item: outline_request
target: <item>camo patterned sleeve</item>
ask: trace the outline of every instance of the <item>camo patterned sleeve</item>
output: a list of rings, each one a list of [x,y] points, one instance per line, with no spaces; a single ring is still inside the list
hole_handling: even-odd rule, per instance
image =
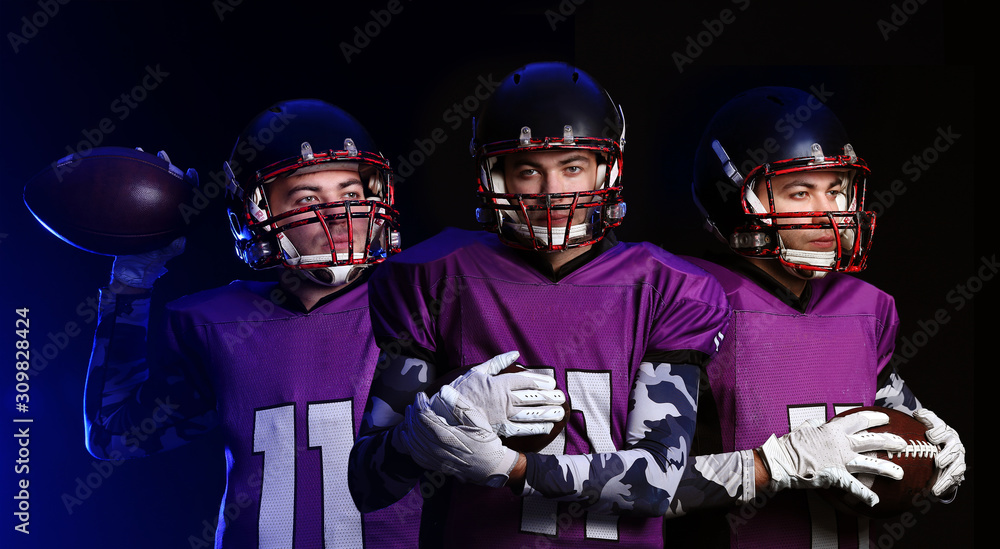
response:
[[[687,462],[676,496],[672,501],[664,516],[668,518],[682,516],[691,510],[727,507],[749,502],[755,497],[754,457],[752,449],[735,452],[695,456]]]
[[[348,484],[358,509],[365,513],[386,507],[402,498],[414,487],[423,476],[437,474],[425,471],[413,462],[408,453],[399,450],[392,442],[393,427],[401,422],[407,406],[412,403],[417,392],[427,387],[436,374],[434,365],[425,360],[383,351],[380,355],[375,375],[363,415],[358,437],[352,450],[349,463]]]
[[[85,423],[87,448],[95,458],[113,460],[141,457],[182,445],[215,426],[217,419],[213,402],[186,377],[191,369],[176,343],[154,354],[155,360],[147,360],[147,333],[150,315],[151,294],[118,294],[105,287],[100,294],[99,318],[87,376],[85,394]]]
[[[527,472],[523,495],[583,503],[590,511],[604,514],[633,514],[658,517],[665,513],[676,491],[689,456],[691,442],[695,427],[699,367],[695,365],[643,362],[633,388],[628,410],[626,439],[624,449],[616,452],[585,455],[557,455],[527,454]]]
[[[692,510],[724,507],[749,502],[755,497],[753,450],[744,450],[736,452],[696,456],[687,463],[677,494],[665,516],[669,518],[683,515]],[[922,406],[891,364],[882,370],[879,379],[879,388],[873,405],[896,409],[909,414]]]
[[[874,405],[895,409],[912,415],[912,412],[923,406],[911,391],[893,365],[882,370],[879,379],[879,388],[876,394]]]

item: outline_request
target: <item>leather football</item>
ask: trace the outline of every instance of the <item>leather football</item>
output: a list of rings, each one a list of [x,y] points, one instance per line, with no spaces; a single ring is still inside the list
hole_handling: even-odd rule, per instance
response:
[[[904,474],[901,480],[865,473],[855,473],[856,477],[879,496],[879,501],[873,508],[868,506],[847,492],[837,489],[819,490],[820,494],[838,509],[849,514],[877,519],[883,519],[897,516],[913,508],[917,502],[928,497],[934,473],[934,459],[938,450],[937,446],[928,442],[925,436],[926,426],[906,413],[892,409],[872,406],[855,408],[842,413],[838,417],[864,410],[878,411],[887,414],[890,420],[888,424],[868,429],[868,432],[889,432],[897,435],[908,441],[904,451],[887,453],[883,451],[865,453],[875,457],[888,460],[902,467]]]
[[[190,222],[183,206],[192,207],[197,176],[191,169],[184,173],[165,158],[139,150],[121,147],[98,147],[83,153],[76,153],[55,161],[32,178],[24,187],[24,202],[34,217],[49,231],[62,240],[85,251],[105,255],[131,255],[164,248],[187,231]]]

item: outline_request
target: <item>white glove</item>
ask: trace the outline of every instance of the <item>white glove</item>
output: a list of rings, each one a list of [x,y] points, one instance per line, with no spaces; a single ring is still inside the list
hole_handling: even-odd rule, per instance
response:
[[[448,385],[462,395],[469,404],[482,412],[494,432],[503,437],[549,434],[557,421],[563,420],[565,396],[563,392],[555,388],[556,384],[552,377],[537,373],[521,372],[498,375],[503,369],[513,364],[520,354],[516,351],[502,354],[474,367]]]
[[[935,457],[936,475],[932,488],[932,493],[939,497],[948,492],[956,489],[964,479],[964,474],[966,470],[965,455],[965,450],[957,432],[946,424],[933,412],[924,407],[913,412],[912,416],[925,425],[928,429],[925,435],[928,441],[939,446],[939,451]]]
[[[112,267],[112,282],[117,281],[129,287],[137,288],[150,289],[158,278],[167,272],[165,265],[169,260],[183,252],[186,241],[185,237],[179,237],[165,247],[161,249],[134,255],[116,256]]]
[[[471,405],[454,389],[446,385],[429,400],[424,393],[419,392],[413,405],[408,407],[403,421],[394,432],[396,439],[392,442],[397,448],[405,447],[416,463],[425,469],[436,470],[455,477],[464,482],[501,488],[507,481],[510,473],[518,459],[518,453],[504,446],[481,412]]]
[[[847,491],[873,507],[878,501],[878,496],[854,477],[851,473],[872,473],[899,480],[903,475],[902,468],[888,461],[866,456],[861,453],[880,450],[901,451],[906,445],[905,440],[895,434],[863,432],[869,428],[886,424],[890,421],[884,412],[862,411],[852,414],[835,418],[825,423],[819,420],[809,420],[791,432],[779,438],[772,435],[759,450],[771,477],[767,488],[773,492],[789,488],[825,488],[836,487]]]

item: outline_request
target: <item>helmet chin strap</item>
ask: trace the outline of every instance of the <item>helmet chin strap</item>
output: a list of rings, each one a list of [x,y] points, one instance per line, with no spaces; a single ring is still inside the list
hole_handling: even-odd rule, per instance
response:
[[[283,234],[279,232],[277,239],[289,265],[305,267],[300,270],[307,278],[320,285],[333,287],[345,285],[356,279],[370,264],[354,264],[308,268],[309,265],[327,263],[330,259],[330,254],[300,255],[291,240]],[[336,261],[347,261],[349,255],[345,252],[337,252]],[[353,256],[355,260],[364,260],[367,256],[362,252],[354,252]]]
[[[779,233],[779,246],[782,263],[788,272],[800,278],[807,279],[816,279],[824,277],[829,271],[819,271],[798,268],[794,265],[807,265],[817,267],[831,268],[835,265],[837,256],[835,251],[819,252],[791,249],[786,247]],[[856,232],[851,229],[839,229],[841,249],[849,250],[853,248]]]
[[[357,279],[371,264],[363,264],[361,265],[349,265],[308,269],[302,270],[302,274],[306,277],[319,285],[331,287],[339,287],[350,283]]]
[[[781,263],[784,269],[789,273],[798,278],[806,280],[819,279],[825,277],[829,271],[821,270],[811,270],[797,267],[793,264],[785,263],[787,262],[783,261]],[[784,253],[782,257],[784,259]]]
[[[567,244],[567,231],[565,227],[552,227],[551,231],[552,235],[552,241],[550,244],[548,233],[549,228],[545,226],[531,225],[530,231],[527,224],[509,222],[505,220],[505,224],[511,228],[517,235],[525,239],[532,239],[532,230],[534,234],[534,239],[539,241],[545,245],[554,245],[561,246]],[[592,224],[588,223],[573,225],[568,232],[568,238],[571,239],[588,236],[592,231]]]
[[[836,258],[836,253],[832,251],[826,252],[821,252],[791,249],[786,247],[779,233],[778,237],[781,261],[785,269],[791,274],[797,277],[808,280],[821,278],[825,276],[828,271],[819,271],[799,268],[794,265],[804,265],[829,268],[834,265]]]
[[[370,264],[328,266],[302,269],[302,274],[317,284],[334,287],[347,284],[355,280]],[[288,259],[287,264],[298,266],[307,266],[311,264],[325,263],[329,261],[330,254],[319,254],[295,257]],[[337,261],[347,261],[348,253],[336,253]],[[364,259],[366,254],[357,252],[353,254],[355,259]]]

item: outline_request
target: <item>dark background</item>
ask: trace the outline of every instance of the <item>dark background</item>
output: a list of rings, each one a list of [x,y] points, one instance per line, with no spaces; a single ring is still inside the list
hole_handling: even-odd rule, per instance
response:
[[[986,294],[996,291],[989,266],[997,247],[976,206],[985,201],[976,184],[976,44],[984,41],[972,22],[984,16],[938,0],[801,3],[786,9],[760,0],[712,0],[682,7],[666,3],[589,0],[459,3],[400,0],[392,15],[389,0],[362,3],[172,2],[4,0],[0,5],[0,87],[1,171],[0,270],[8,366],[0,366],[0,497],[2,547],[185,547],[215,520],[224,476],[222,445],[209,438],[165,454],[112,466],[93,459],[83,447],[82,395],[94,324],[88,301],[107,280],[112,260],[68,247],[37,224],[20,200],[24,182],[52,161],[89,145],[114,145],[166,151],[178,167],[199,169],[204,183],[220,171],[239,130],[256,113],[282,98],[319,97],[348,109],[366,125],[400,174],[396,197],[403,216],[404,248],[450,225],[474,228],[474,181],[469,154],[470,120],[457,121],[458,109],[476,109],[486,86],[525,62],[554,59],[573,62],[596,77],[624,107],[627,124],[625,187],[630,213],[618,233],[622,240],[648,240],[679,253],[698,254],[714,243],[701,226],[688,192],[694,146],[712,111],[740,90],[760,85],[786,85],[830,91],[829,105],[849,128],[855,148],[874,170],[868,201],[880,215],[870,267],[861,277],[894,294],[902,321],[898,349],[901,373],[924,403],[960,431],[971,470],[955,504],[937,505],[880,539],[879,547],[969,546],[973,537],[973,421],[975,345],[985,346]],[[215,199],[194,220],[186,249],[158,284],[154,304],[241,277],[258,277],[235,259],[221,200]],[[38,363],[30,389],[30,536],[16,533],[15,423],[13,354],[16,308],[30,308],[31,348],[39,352],[49,343],[50,358]],[[126,113],[114,102],[143,82],[148,67],[167,75]],[[958,307],[959,288],[982,290]],[[933,148],[940,131],[956,136],[945,147]],[[112,119],[114,131],[94,133],[103,118]],[[433,131],[446,137],[426,155]],[[67,510],[67,495],[82,501]]]

